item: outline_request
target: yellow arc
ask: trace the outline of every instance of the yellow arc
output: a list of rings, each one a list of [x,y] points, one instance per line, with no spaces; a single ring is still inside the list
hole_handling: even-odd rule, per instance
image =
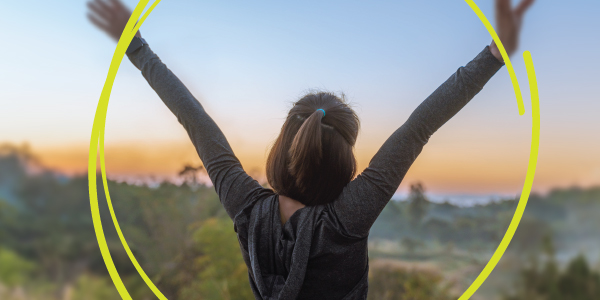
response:
[[[88,174],[89,188],[91,212],[95,231],[102,256],[111,278],[121,297],[128,300],[132,299],[122,281],[112,260],[103,231],[99,211],[97,193],[96,171],[98,148],[100,153],[101,170],[105,193],[112,219],[120,239],[129,257],[137,270],[145,282],[159,299],[163,300],[167,299],[152,282],[145,273],[133,255],[123,235],[115,215],[110,199],[106,176],[104,157],[104,131],[109,98],[118,69],[127,48],[139,28],[147,17],[161,0],[156,0],[153,4],[139,21],[137,21],[149,0],[140,0],[129,19],[125,27],[119,40],[110,65],[109,70],[100,98],[95,115],[90,143],[88,166]]]
[[[99,101],[94,119],[90,143],[88,163],[88,177],[91,212],[96,236],[102,256],[111,278],[120,295],[124,299],[132,299],[122,281],[111,257],[104,234],[101,222],[98,203],[96,175],[97,155],[100,155],[101,172],[106,198],[111,216],[120,240],[136,269],[145,282],[157,297],[162,300],[167,299],[157,288],[143,270],[132,253],[123,235],[114,212],[108,189],[104,156],[104,132],[109,98],[117,72],[126,50],[135,34],[148,16],[161,0],[156,0],[142,17],[138,20],[149,0],[140,0],[127,23],[119,40],[112,59],[107,76]],[[537,162],[539,146],[540,123],[539,98],[535,73],[530,51],[524,51],[524,58],[531,92],[532,110],[532,135],[530,155],[526,177],[519,203],[512,220],[500,244],[490,260],[476,279],[458,300],[468,300],[487,278],[497,264],[507,248],[516,230],[524,212],[533,183]],[[524,114],[523,102],[517,79],[507,54],[500,40],[488,20],[472,0],[465,0],[486,27],[499,49],[509,72],[517,100],[520,115]]]

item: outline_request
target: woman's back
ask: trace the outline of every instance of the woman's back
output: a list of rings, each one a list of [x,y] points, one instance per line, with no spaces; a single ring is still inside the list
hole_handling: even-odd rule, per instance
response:
[[[235,229],[237,233],[244,258],[248,266],[253,289],[257,297],[283,299],[341,299],[354,290],[366,298],[366,289],[368,269],[367,238],[357,238],[345,235],[331,204],[304,207],[297,210],[284,225],[280,220],[278,195],[274,193],[270,195],[265,194],[253,203],[249,203],[234,219]],[[361,281],[360,287],[356,288]]]
[[[368,258],[367,237],[361,238],[356,238],[345,235],[340,223],[336,216],[331,205],[327,204],[324,208],[313,234],[313,241],[304,282],[301,290],[298,299],[366,299],[368,282]]]
[[[313,231],[313,235],[305,278],[299,296],[306,299],[315,299],[321,297],[329,299],[341,299],[350,291],[355,290],[360,291],[362,286],[355,288],[358,282],[363,282],[366,288],[368,269],[367,238],[358,239],[344,235],[335,214],[331,213],[333,208],[328,204],[320,211],[320,215]],[[301,212],[289,222],[288,221],[298,210],[307,207],[300,202],[279,194],[279,209],[281,217],[281,224],[285,232],[298,227],[297,223],[303,213]],[[314,207],[309,207],[304,210],[309,210]],[[285,234],[278,238],[285,238]]]

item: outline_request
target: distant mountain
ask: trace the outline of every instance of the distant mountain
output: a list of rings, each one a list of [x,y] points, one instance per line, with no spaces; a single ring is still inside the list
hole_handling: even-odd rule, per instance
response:
[[[441,204],[446,202],[456,206],[463,207],[470,207],[478,205],[484,205],[492,203],[515,199],[514,198],[519,195],[500,194],[498,193],[488,194],[468,194],[464,193],[458,194],[447,194],[431,193],[427,193],[428,200],[432,202]],[[407,201],[408,193],[396,193],[392,198],[393,200],[400,201]]]

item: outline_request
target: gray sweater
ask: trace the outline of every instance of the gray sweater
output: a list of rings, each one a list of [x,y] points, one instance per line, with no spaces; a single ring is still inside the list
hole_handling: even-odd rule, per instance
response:
[[[220,129],[186,87],[166,66],[148,46],[148,44],[127,56],[141,72],[150,85],[185,128],[203,163],[224,208],[233,220],[243,257],[248,268],[250,284],[256,299],[366,299],[368,287],[368,256],[367,241],[370,228],[399,186],[405,175],[433,133],[450,119],[476,95],[503,64],[493,56],[487,45],[467,66],[461,67],[418,106],[405,123],[390,136],[371,160],[368,167],[346,186],[335,201],[327,205],[307,206],[296,211],[285,224],[281,224],[277,194],[273,190],[264,188],[245,172]]]

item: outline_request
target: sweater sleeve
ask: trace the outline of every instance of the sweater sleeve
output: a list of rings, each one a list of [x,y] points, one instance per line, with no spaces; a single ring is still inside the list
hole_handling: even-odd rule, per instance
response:
[[[339,221],[345,232],[351,237],[362,238],[368,235],[371,227],[381,212],[398,188],[405,175],[433,133],[450,119],[472,99],[504,64],[492,55],[487,45],[476,57],[465,66],[461,67],[418,106],[403,125],[396,130],[386,141],[371,160],[367,168],[344,188],[341,195],[332,205]]]
[[[263,193],[267,190],[245,172],[241,164],[234,154],[224,135],[216,124],[186,87],[146,44],[144,46],[132,53],[128,54],[130,61],[139,69],[146,80],[186,130],[211,180],[223,206],[232,220],[247,202],[259,193]]]

